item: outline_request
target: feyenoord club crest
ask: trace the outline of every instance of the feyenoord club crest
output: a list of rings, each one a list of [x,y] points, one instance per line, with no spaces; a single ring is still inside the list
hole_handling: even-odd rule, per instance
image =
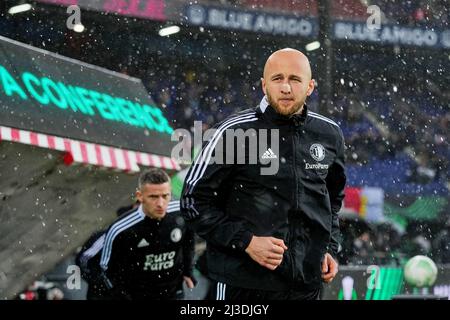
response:
[[[316,144],[318,143],[311,145],[310,149],[310,153],[313,159],[319,162],[323,160],[325,157],[325,148],[320,144]]]
[[[182,237],[182,233],[180,229],[178,228],[176,228],[172,230],[170,235],[171,239],[173,242],[177,242],[180,241],[181,237]]]

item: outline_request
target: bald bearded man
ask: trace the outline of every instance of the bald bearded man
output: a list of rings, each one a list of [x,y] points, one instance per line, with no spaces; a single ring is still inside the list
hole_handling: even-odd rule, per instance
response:
[[[206,257],[208,274],[212,282],[209,298],[219,300],[319,300],[323,282],[330,282],[335,277],[338,267],[333,257],[337,254],[339,229],[337,213],[343,201],[346,178],[344,164],[344,142],[341,129],[334,121],[309,110],[305,102],[314,90],[314,83],[308,58],[298,50],[287,48],[275,52],[268,58],[264,68],[262,87],[265,96],[256,108],[243,111],[230,117],[216,126],[217,131],[205,145],[186,176],[181,199],[181,210],[189,225],[207,241]],[[247,138],[243,152],[242,143],[235,143],[240,134]],[[217,159],[235,160],[230,162],[211,161],[213,157]],[[251,161],[256,152],[258,161]]]

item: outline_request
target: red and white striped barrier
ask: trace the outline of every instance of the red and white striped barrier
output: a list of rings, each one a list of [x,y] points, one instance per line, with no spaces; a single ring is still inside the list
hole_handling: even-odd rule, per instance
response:
[[[126,171],[135,172],[140,172],[138,164],[149,167],[157,167],[169,170],[180,170],[179,164],[171,158],[152,154],[122,149],[60,137],[18,129],[8,127],[0,126],[0,140],[16,142],[67,152],[69,156],[65,158],[65,163],[69,164],[73,161],[79,163],[94,165]]]

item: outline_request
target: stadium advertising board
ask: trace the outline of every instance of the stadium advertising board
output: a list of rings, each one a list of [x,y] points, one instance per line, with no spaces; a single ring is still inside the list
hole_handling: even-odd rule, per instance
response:
[[[139,17],[153,20],[166,21],[165,6],[165,0],[38,0],[38,1],[52,4],[65,5],[77,5],[83,8],[92,10],[117,13],[123,15]]]
[[[268,34],[279,35],[299,36],[307,38],[318,38],[318,20],[315,18],[308,18],[295,15],[290,16],[264,12],[260,11],[248,11],[218,7],[206,6],[194,4],[185,6],[185,11],[184,18],[188,24],[201,26]],[[377,29],[370,29],[365,22],[332,21],[332,37],[337,40],[371,42],[382,44],[399,45],[403,46],[407,45],[421,47],[450,48],[450,30],[441,30],[426,28],[414,27],[416,28],[393,25],[382,25]]]
[[[305,16],[280,14],[258,10],[249,10],[218,6],[211,6],[191,3],[184,6],[178,1],[150,0],[37,0],[46,3],[65,5],[78,5],[83,8],[105,12],[112,12],[125,15],[160,21],[171,20],[185,22],[191,25],[241,31],[279,35],[298,36],[308,38],[318,38],[318,19]],[[450,29],[441,29],[384,24],[377,28],[369,28],[366,22],[334,20],[332,24],[332,35],[335,40],[355,41],[394,45],[440,48],[450,48]]]
[[[0,125],[76,139],[161,155],[170,155],[172,145],[170,137],[173,130],[159,108],[154,105],[140,80],[89,65],[15,42],[0,36]]]
[[[264,33],[276,35],[283,35],[307,37],[311,37],[318,33],[317,28],[317,24],[313,19],[296,16],[283,15],[264,12],[252,11],[247,11],[217,7],[205,6],[195,4],[185,6],[185,16],[186,22],[195,25],[243,31],[247,31],[259,33]]]
[[[419,28],[405,27],[397,25],[383,25],[378,29],[369,29],[365,23],[344,21],[340,21],[333,24],[333,37],[338,40],[344,40],[368,42],[405,46],[404,45],[423,47],[450,48],[450,30],[441,30],[426,28]]]

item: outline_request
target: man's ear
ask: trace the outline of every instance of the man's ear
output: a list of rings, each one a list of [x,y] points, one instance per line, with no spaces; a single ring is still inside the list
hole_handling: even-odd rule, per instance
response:
[[[266,84],[264,78],[261,78],[261,81],[262,89],[265,95],[267,95],[266,92]]]
[[[142,203],[142,194],[140,190],[138,188],[135,193],[135,196],[138,201]]]
[[[310,96],[314,90],[315,86],[315,80],[313,79],[311,79],[308,85],[307,96]]]

